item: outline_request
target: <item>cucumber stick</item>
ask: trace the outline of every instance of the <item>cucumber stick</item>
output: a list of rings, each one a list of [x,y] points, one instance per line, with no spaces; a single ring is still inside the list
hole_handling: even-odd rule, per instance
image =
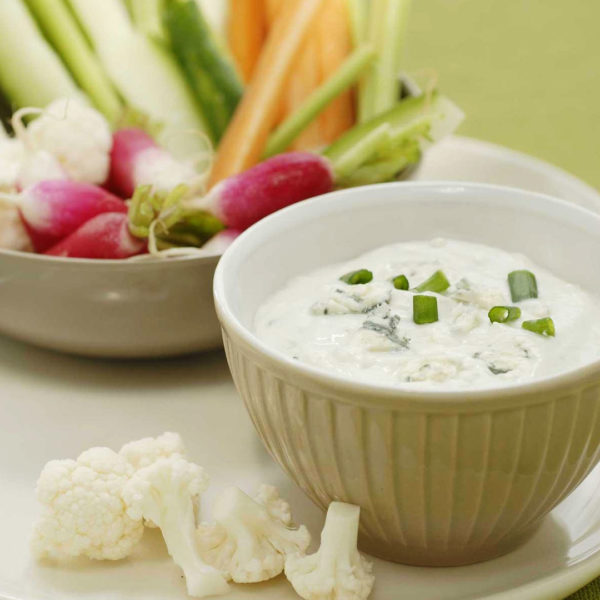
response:
[[[165,31],[173,51],[187,77],[188,81],[201,105],[209,127],[215,140],[220,140],[243,94],[243,86],[230,58],[219,48],[209,25],[206,21],[195,0],[163,0],[163,22]]]
[[[62,0],[25,0],[38,22],[42,30],[71,72],[79,85],[87,94],[93,103],[111,122],[115,122],[122,113],[122,104],[119,97],[72,15]]]
[[[57,55],[41,34],[31,14],[21,0],[0,0],[0,84],[4,94],[13,106],[20,107],[28,106],[44,107],[54,100],[61,97],[73,97],[79,94],[77,87],[71,76]]]
[[[162,45],[154,42],[133,27],[125,6],[118,0],[68,0],[71,7],[93,46],[106,71],[128,106],[147,115],[150,119],[162,125],[158,141],[180,154],[189,154],[205,150],[206,144],[201,135],[183,135],[192,132],[207,132],[204,118],[182,73],[173,57]]]

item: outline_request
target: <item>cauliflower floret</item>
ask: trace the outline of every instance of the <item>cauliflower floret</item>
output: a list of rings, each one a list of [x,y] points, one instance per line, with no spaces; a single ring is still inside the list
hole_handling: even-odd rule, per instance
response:
[[[214,524],[201,524],[198,530],[199,547],[205,561],[224,573],[227,578],[239,583],[249,583],[263,581],[278,576],[283,570],[286,556],[292,553],[304,552],[310,543],[310,534],[304,526],[294,530],[288,527],[289,507],[283,506],[280,500],[274,496],[272,489],[263,489],[258,496],[267,503],[264,505],[252,499],[237,487],[229,487],[220,494],[215,501],[213,509]]]
[[[33,249],[30,239],[20,218],[18,210],[15,206],[7,205],[3,205],[0,201],[0,248],[23,251],[32,251]]]
[[[14,138],[4,138],[0,140],[0,191],[5,192],[12,192],[16,190],[17,184],[17,179],[21,163],[25,155],[25,148],[22,141]]]
[[[195,499],[208,487],[208,479],[202,468],[176,455],[165,458],[159,458],[151,464],[136,471],[123,490],[123,498],[127,506],[127,513],[133,520],[145,518],[157,524],[161,529],[169,554],[182,569],[186,579],[187,589],[190,596],[202,597],[227,593],[229,586],[221,573],[203,561],[199,552],[195,531]]]
[[[185,448],[181,437],[178,433],[166,432],[155,438],[149,437],[127,443],[120,449],[119,454],[129,462],[136,470],[148,466],[160,458],[166,458],[176,455],[183,457],[185,456]]]
[[[118,560],[129,556],[143,535],[143,525],[140,518],[129,516],[121,496],[124,486],[133,473],[133,467],[115,452],[107,448],[98,447],[85,451],[75,460],[52,460],[44,467],[37,484],[36,495],[43,508],[41,517],[35,528],[32,543],[32,550],[37,557],[47,557],[57,560],[63,560],[79,556],[86,556],[93,559]]]
[[[261,484],[255,497],[255,500],[264,506],[273,517],[278,519],[286,525],[290,525],[292,521],[291,508],[288,502],[280,497],[278,489],[274,486],[266,484]]]
[[[288,556],[285,566],[285,574],[297,593],[306,600],[364,600],[370,595],[373,585],[372,565],[357,551],[357,542],[360,507],[338,502],[332,502],[329,507],[324,528],[321,535],[321,546],[314,555],[305,556],[299,554]]]
[[[49,104],[41,115],[29,124],[26,130],[26,144],[34,149],[46,151],[56,158],[71,180],[96,184],[104,183],[108,175],[112,142],[112,136],[109,124],[101,113],[80,101],[72,99],[58,99]]]

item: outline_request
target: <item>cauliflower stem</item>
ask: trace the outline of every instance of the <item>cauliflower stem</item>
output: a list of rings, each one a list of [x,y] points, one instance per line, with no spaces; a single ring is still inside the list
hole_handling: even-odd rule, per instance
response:
[[[329,507],[324,528],[321,537],[321,546],[315,554],[307,556],[298,554],[288,557],[285,567],[285,574],[298,594],[306,600],[365,600],[370,594],[374,581],[372,566],[357,550],[357,542],[360,507],[338,502],[332,502]]]
[[[207,564],[202,559],[198,549],[195,533],[195,499],[208,486],[208,480],[202,468],[177,455],[161,458],[137,471],[123,489],[123,497],[128,507],[128,515],[134,519],[149,519],[161,529],[168,551],[173,559],[183,570],[189,595],[195,597],[203,597],[223,594],[228,591],[228,584],[220,572]]]

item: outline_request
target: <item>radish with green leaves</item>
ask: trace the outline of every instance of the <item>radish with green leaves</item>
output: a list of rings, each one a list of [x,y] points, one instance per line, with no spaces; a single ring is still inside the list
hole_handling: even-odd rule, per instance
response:
[[[239,174],[229,177],[212,188],[207,196],[193,200],[187,205],[207,210],[212,213],[227,226],[242,231],[273,212],[300,201],[329,192],[333,189],[333,173],[329,163],[326,159],[316,154],[304,152],[291,152],[275,156]]]
[[[132,197],[136,187],[143,185],[150,185],[158,192],[167,192],[182,183],[188,185],[190,190],[197,190],[204,183],[204,176],[196,170],[192,164],[178,160],[167,151],[159,146],[149,134],[138,128],[125,128],[114,133],[110,158],[110,169],[107,185],[108,189],[125,198]]]
[[[18,199],[21,217],[36,252],[43,252],[63,239],[95,216],[104,213],[127,213],[127,207],[123,200],[103,189],[94,185],[64,180],[44,181],[25,189]]]
[[[44,253],[48,255],[62,257],[97,259],[123,259],[137,255],[145,251],[147,242],[132,235],[129,229],[129,220],[127,214],[119,212],[109,212],[95,216],[57,244]]]

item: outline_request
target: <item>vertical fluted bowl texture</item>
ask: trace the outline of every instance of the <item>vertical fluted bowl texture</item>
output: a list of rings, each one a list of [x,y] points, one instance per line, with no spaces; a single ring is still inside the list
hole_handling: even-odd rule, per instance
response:
[[[553,377],[495,389],[455,391],[420,391],[348,381],[289,359],[265,345],[253,335],[253,317],[260,304],[291,277],[325,264],[348,259],[378,245],[441,236],[488,244],[524,254],[568,280],[600,294],[600,272],[580,256],[600,256],[600,218],[590,212],[549,197],[498,186],[445,183],[400,183],[338,192],[291,207],[253,227],[234,244],[219,263],[215,277],[215,298],[231,373],[254,424],[268,451],[314,502],[324,508],[334,499],[361,505],[361,547],[372,554],[403,563],[425,565],[459,565],[488,559],[513,549],[536,529],[542,518],[580,483],[600,459],[600,365],[597,361]]]

